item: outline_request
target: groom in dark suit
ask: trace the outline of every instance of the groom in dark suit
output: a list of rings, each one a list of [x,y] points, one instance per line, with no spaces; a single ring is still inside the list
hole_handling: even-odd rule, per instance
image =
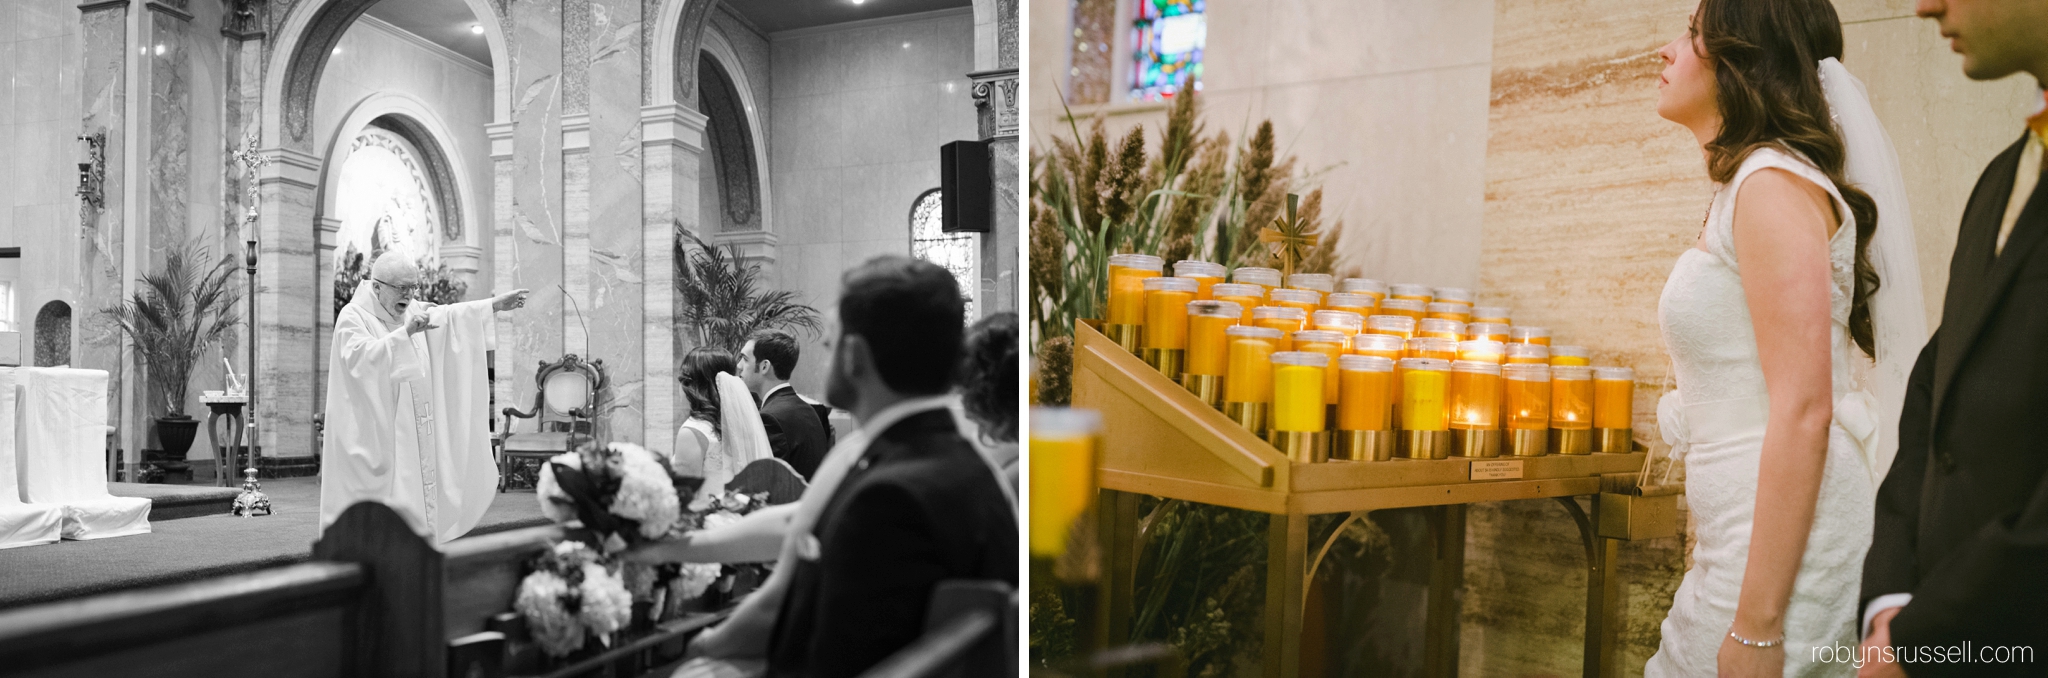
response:
[[[1862,581],[1867,652],[1875,652],[1863,675],[2043,675],[2048,665],[2048,537],[2048,394],[2048,181],[2043,181],[2043,156],[2048,153],[2048,95],[2036,100],[2023,136],[1993,160],[1981,176],[1965,209],[1952,262],[1943,321],[1921,353],[1909,380],[1901,418],[1898,454],[1878,494],[1873,538]],[[2048,82],[2048,0],[1920,0],[1919,15],[1937,20],[1972,79],[1991,80],[2026,71],[2037,83]],[[2012,646],[2031,646],[2014,662]]]
[[[762,330],[754,333],[742,348],[738,359],[740,376],[761,403],[760,410],[774,456],[785,461],[807,481],[812,480],[820,463],[834,443],[826,417],[830,408],[813,405],[800,397],[788,381],[800,357],[799,344],[793,336],[777,330]]]

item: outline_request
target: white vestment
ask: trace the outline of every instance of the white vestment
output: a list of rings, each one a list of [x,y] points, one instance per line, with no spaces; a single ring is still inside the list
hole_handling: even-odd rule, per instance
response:
[[[440,543],[462,536],[479,522],[494,497],[498,478],[489,443],[489,399],[486,352],[494,348],[493,313],[490,299],[422,309],[426,304],[416,301],[409,314],[425,313],[440,327],[410,336],[402,318],[387,318],[377,306],[371,282],[365,280],[337,318],[330,353],[322,461],[320,529],[324,529],[352,504],[368,500],[384,503],[406,518],[416,531]]]

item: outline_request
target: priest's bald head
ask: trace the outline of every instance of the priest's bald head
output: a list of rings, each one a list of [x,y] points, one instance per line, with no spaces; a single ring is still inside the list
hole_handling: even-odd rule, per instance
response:
[[[375,302],[379,310],[391,318],[402,318],[412,299],[413,293],[419,283],[420,273],[417,265],[410,259],[393,250],[380,255],[372,264],[370,276],[374,288]]]

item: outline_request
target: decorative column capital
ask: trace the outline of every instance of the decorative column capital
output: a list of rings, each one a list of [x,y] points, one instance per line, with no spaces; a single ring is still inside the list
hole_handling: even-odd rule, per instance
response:
[[[285,148],[271,148],[257,152],[272,161],[261,166],[259,183],[265,185],[276,183],[287,183],[310,189],[318,189],[320,182],[320,171],[323,163],[319,157],[303,151]]]
[[[709,120],[707,116],[679,104],[660,104],[642,107],[641,115],[643,147],[671,144],[686,148],[693,152],[702,152],[705,148],[704,136]]]
[[[712,244],[718,246],[730,246],[737,250],[744,259],[752,263],[773,264],[777,259],[777,255],[779,239],[775,234],[764,231],[736,231],[715,233],[709,238]]]
[[[1014,139],[1018,136],[1019,126],[1018,104],[1019,70],[1014,68],[968,73],[973,82],[971,93],[977,112],[979,133],[982,140]]]
[[[572,113],[563,115],[561,119],[561,132],[564,153],[587,153],[590,146],[591,115],[587,113]]]

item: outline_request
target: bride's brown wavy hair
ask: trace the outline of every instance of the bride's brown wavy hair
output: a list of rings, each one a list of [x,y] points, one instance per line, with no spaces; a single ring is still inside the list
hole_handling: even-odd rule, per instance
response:
[[[1866,254],[1878,220],[1874,199],[1844,179],[1845,143],[1833,123],[1819,76],[1818,61],[1829,57],[1841,59],[1844,44],[1839,17],[1829,0],[1703,0],[1695,13],[1691,31],[1714,68],[1716,97],[1723,123],[1717,136],[1705,146],[1710,178],[1722,184],[1732,179],[1745,159],[1758,148],[1775,147],[1805,156],[1835,184],[1855,219],[1854,286],[1848,328],[1852,339],[1865,354],[1875,356],[1872,321],[1868,301],[1881,284]]]

